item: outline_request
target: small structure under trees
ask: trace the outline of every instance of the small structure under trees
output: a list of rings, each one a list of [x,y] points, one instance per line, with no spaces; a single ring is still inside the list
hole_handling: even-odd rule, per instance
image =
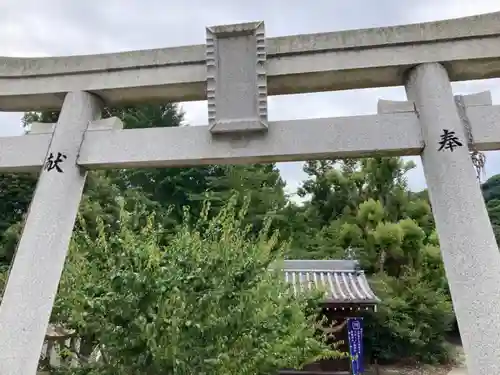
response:
[[[322,304],[323,315],[331,325],[327,328],[335,337],[335,341],[340,341],[337,349],[350,355],[344,358],[322,360],[307,366],[301,370],[285,370],[281,372],[282,375],[301,374],[313,375],[318,374],[357,374],[362,373],[365,358],[363,354],[363,334],[362,315],[368,311],[375,311],[379,300],[370,287],[364,272],[357,261],[349,260],[286,260],[283,265],[286,281],[291,283],[295,293],[308,292],[315,290],[324,291],[326,296]]]

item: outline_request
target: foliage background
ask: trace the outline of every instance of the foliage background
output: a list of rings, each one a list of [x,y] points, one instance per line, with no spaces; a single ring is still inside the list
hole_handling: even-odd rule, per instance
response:
[[[251,231],[252,227],[242,225],[249,203],[236,210],[237,199],[236,195],[217,215],[208,220],[208,204],[198,219],[192,220],[187,212],[166,246],[160,246],[162,229],[155,218],[149,215],[143,228],[136,225],[137,212],[120,211],[120,230],[113,233],[107,232],[103,222],[98,221],[98,234],[95,238],[85,230],[77,231],[73,239],[68,262],[53,312],[52,321],[75,329],[84,340],[84,346],[91,348],[98,344],[104,361],[98,364],[88,363],[88,353],[80,354],[80,364],[92,374],[225,374],[269,374],[286,367],[300,368],[303,364],[317,359],[342,355],[326,345],[327,336],[316,329],[319,320],[318,295],[294,296],[279,270],[272,272],[268,269],[281,258],[283,246],[276,233],[269,233],[271,223],[268,219],[256,237]],[[61,374],[74,374],[75,370],[69,366]]]
[[[139,280],[123,280],[111,285],[103,275],[102,284],[114,293],[111,299],[103,300],[85,286],[93,283],[92,272],[114,276],[126,265],[118,263],[106,247],[125,252],[132,265],[142,264],[153,276],[158,270],[159,262],[149,270],[146,266],[157,249],[175,246],[193,259],[213,250],[200,245],[195,234],[188,236],[184,220],[186,207],[192,224],[204,216],[207,222],[223,212],[226,204],[234,196],[234,210],[246,209],[241,225],[248,230],[244,241],[230,245],[224,253],[230,257],[229,247],[238,255],[268,225],[271,232],[278,231],[286,245],[283,251],[286,258],[319,259],[358,258],[382,302],[377,314],[367,317],[366,344],[368,352],[380,361],[393,362],[401,359],[428,362],[447,362],[451,356],[446,337],[457,333],[446,278],[441,259],[438,239],[427,192],[411,192],[407,186],[406,173],[415,166],[396,157],[339,160],[308,161],[303,168],[308,177],[302,184],[298,192],[302,199],[300,203],[285,194],[285,185],[275,165],[222,166],[216,165],[188,168],[120,170],[90,172],[80,210],[81,221],[75,226],[72,255],[68,260],[57,306],[54,310],[54,319],[83,328],[75,317],[86,313],[91,327],[90,316],[99,316],[102,322],[104,311],[116,317],[123,313],[126,306],[140,303],[132,299],[149,289],[159,293],[160,288],[171,288],[173,281],[162,276],[158,285],[143,272],[142,289],[129,296],[126,286]],[[11,262],[36,181],[36,175],[5,174],[0,176],[0,283],[4,282],[8,267]],[[126,128],[180,126],[183,116],[175,104],[164,104],[105,109],[105,116],[118,116],[123,120]],[[498,241],[500,237],[500,174],[485,182],[482,187],[489,214]],[[57,112],[25,114],[25,122],[27,129],[32,121],[56,121]],[[115,349],[124,355],[128,347],[125,334]],[[94,298],[97,302],[90,311],[83,309],[81,303],[93,304]],[[211,210],[203,213],[204,202],[211,203]],[[126,231],[123,222],[123,213],[128,213]],[[181,241],[186,241],[190,246],[178,247]],[[73,297],[60,299],[64,292]],[[92,344],[106,339],[91,339]],[[148,228],[147,237],[141,228]],[[148,237],[156,241],[153,247]],[[246,199],[252,203],[245,206]]]

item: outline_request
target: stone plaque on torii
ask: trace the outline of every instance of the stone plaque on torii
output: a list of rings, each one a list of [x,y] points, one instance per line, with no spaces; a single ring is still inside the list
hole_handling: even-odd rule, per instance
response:
[[[500,149],[500,106],[493,106],[489,92],[455,98],[449,82],[500,77],[500,12],[467,18],[394,27],[284,37],[265,39],[263,22],[207,28],[207,45],[100,55],[45,58],[1,58],[0,79],[0,111],[63,109],[57,124],[34,124],[32,132],[25,136],[0,138],[0,172],[41,171],[0,308],[0,375],[34,375],[66,255],[85,180],[87,170],[111,168],[161,167],[293,161],[314,159],[404,155],[421,155],[444,262],[470,374],[479,375],[500,374],[500,256],[468,148],[481,151]],[[269,122],[267,118],[267,95],[274,95],[405,85],[408,102],[381,101],[376,115]],[[118,119],[99,120],[103,104],[111,106],[149,101],[185,101],[208,99],[209,126],[122,130]]]

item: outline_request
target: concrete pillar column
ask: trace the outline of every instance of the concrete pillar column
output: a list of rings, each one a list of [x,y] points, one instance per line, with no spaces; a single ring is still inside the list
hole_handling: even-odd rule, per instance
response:
[[[66,256],[87,173],[76,164],[79,150],[90,121],[97,119],[101,113],[101,104],[98,98],[86,92],[74,92],[66,95],[60,116],[55,128],[44,166],[40,175],[13,263],[0,307],[0,375],[35,375],[49,320]]]
[[[408,99],[414,101],[421,125],[425,147],[421,156],[433,212],[439,237],[441,250],[459,327],[463,342],[469,374],[474,375],[500,374],[500,254],[468,150],[468,141],[457,111],[448,74],[444,67],[436,62],[417,66],[410,71],[406,85]]]

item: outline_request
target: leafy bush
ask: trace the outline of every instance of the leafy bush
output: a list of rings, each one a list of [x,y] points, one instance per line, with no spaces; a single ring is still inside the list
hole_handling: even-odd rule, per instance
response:
[[[85,357],[90,352],[78,354],[84,359],[82,368],[61,370],[63,374],[137,375],[194,374],[270,374],[281,368],[298,368],[317,359],[340,355],[326,344],[326,337],[316,329],[318,320],[317,301],[314,296],[295,297],[280,271],[270,271],[271,264],[278,261],[283,248],[276,234],[268,235],[270,220],[257,236],[251,234],[250,227],[243,228],[242,224],[248,203],[237,213],[234,198],[214,219],[208,219],[208,204],[194,225],[189,224],[192,220],[186,212],[184,221],[165,248],[159,245],[162,229],[151,220],[141,231],[130,230],[131,214],[122,211],[119,232],[108,233],[101,222],[97,238],[89,235],[84,229],[75,233],[52,319],[75,329],[83,339],[84,347],[98,344],[102,351],[102,362],[97,365],[85,364]]]
[[[446,333],[450,331],[454,318],[451,302],[446,290],[440,289],[425,279],[422,274],[414,270],[409,270],[399,278],[392,277],[382,274],[377,275],[373,284],[375,291],[382,301],[377,312],[371,315],[367,320],[367,344],[373,353],[382,361],[394,361],[401,358],[410,359],[427,363],[446,362],[450,360],[450,351],[445,339]]]

